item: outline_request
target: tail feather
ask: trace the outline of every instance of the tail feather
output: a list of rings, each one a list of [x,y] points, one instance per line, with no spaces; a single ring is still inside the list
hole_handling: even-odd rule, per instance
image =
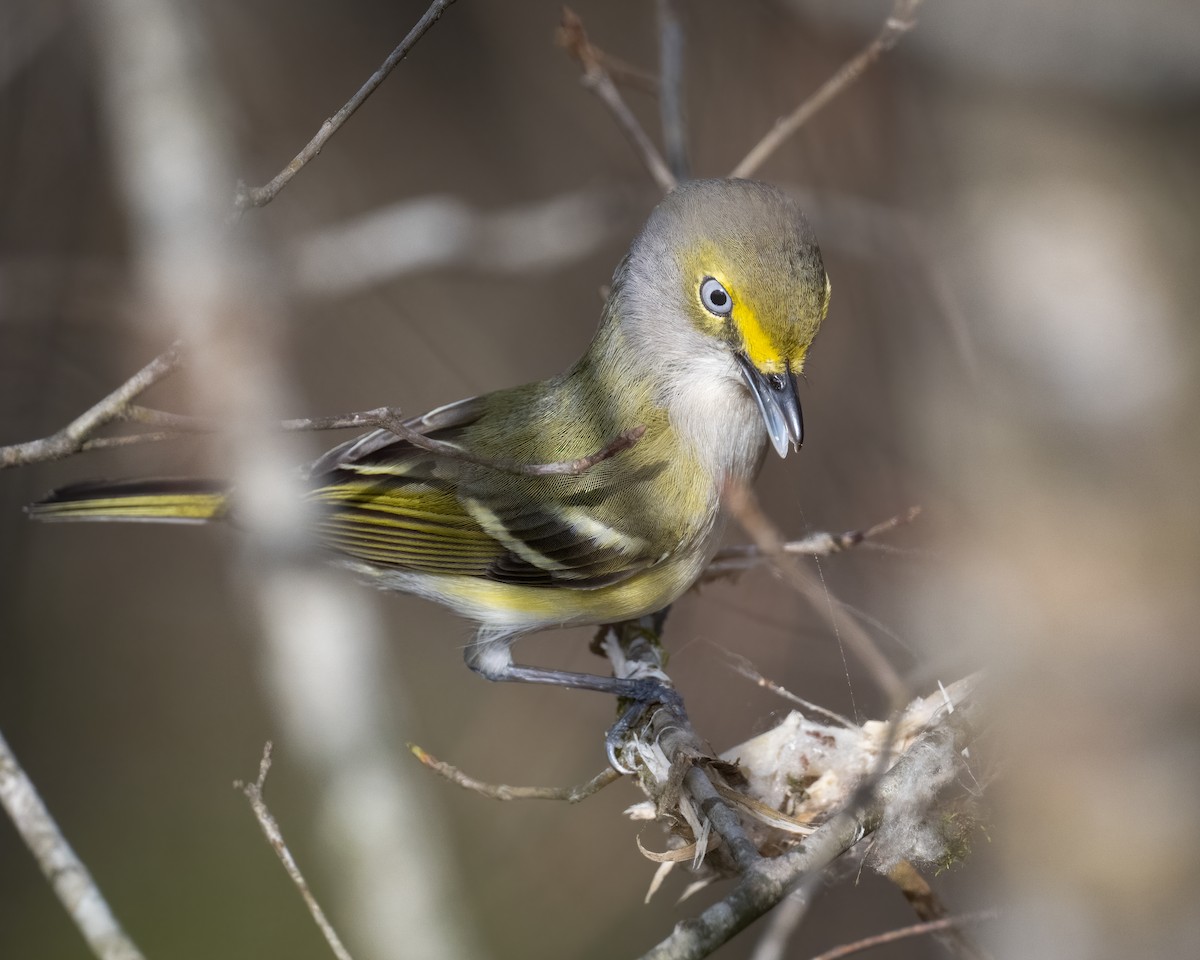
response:
[[[92,481],[74,484],[54,491],[45,498],[26,508],[30,516],[41,521],[135,521],[199,523],[221,518],[226,514],[228,485],[220,481],[185,479],[143,479],[124,481]]]

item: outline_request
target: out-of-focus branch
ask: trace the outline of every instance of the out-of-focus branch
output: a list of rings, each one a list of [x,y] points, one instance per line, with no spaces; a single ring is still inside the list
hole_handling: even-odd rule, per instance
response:
[[[4,738],[0,734],[0,802],[38,863],[39,867],[95,956],[103,960],[143,960],[143,955],[119,924],[87,868],[79,859],[62,833]]]
[[[95,448],[93,434],[103,426],[123,418],[135,398],[177,368],[180,362],[180,349],[177,343],[150,362],[122,385],[59,431],[48,437],[0,448],[0,469],[39,462],[62,459],[85,449]]]
[[[305,903],[310,913],[337,960],[353,960],[317,900],[286,844],[277,821],[266,804],[263,793],[266,779],[270,769],[272,745],[269,741],[265,744],[257,779],[251,783],[235,781],[234,787],[244,793],[264,834]]]
[[[253,606],[260,629],[264,677],[293,755],[302,757],[311,775],[313,799],[338,873],[346,918],[366,951],[386,957],[402,942],[410,954],[431,960],[473,957],[469,927],[441,908],[456,897],[438,832],[438,812],[420,803],[384,735],[405,700],[394,679],[383,693],[384,634],[371,604],[349,585],[312,562],[313,543],[294,452],[275,426],[293,401],[281,363],[282,306],[272,296],[281,286],[267,268],[273,260],[256,245],[253,221],[231,229],[227,193],[235,165],[222,116],[228,108],[204,51],[203,31],[188,19],[192,8],[179,0],[106,0],[86,6],[94,17],[117,176],[128,208],[131,239],[147,302],[139,314],[174,329],[187,341],[195,410],[230,428],[225,435],[246,550],[254,550],[253,562],[240,563],[234,580]]]
[[[685,33],[680,16],[678,0],[657,0],[660,74],[660,110],[666,161],[676,181],[684,181],[690,177],[688,153],[684,80],[685,50]]]
[[[378,87],[396,66],[402,61],[421,38],[437,21],[454,0],[434,0],[426,12],[403,40],[346,104],[322,124],[321,128],[289,164],[267,184],[254,188],[239,181],[233,203],[239,210],[263,206],[270,202],[307,163],[317,156],[328,141]]]
[[[734,169],[729,176],[737,178],[752,176],[758,169],[783,143],[797,132],[808,120],[860,77],[883,54],[894,47],[901,37],[915,26],[916,11],[922,0],[896,0],[879,34],[862,50],[847,62],[789,115],[781,120],[760,140]]]
[[[676,187],[676,180],[657,149],[620,94],[603,64],[603,60],[588,39],[581,19],[574,11],[564,7],[562,23],[557,33],[557,42],[584,68],[581,82],[601,99],[615,119],[652,177],[665,194]]]
[[[290,252],[294,284],[306,293],[318,296],[341,295],[418,271],[450,267],[502,274],[526,274],[553,269],[583,259],[630,226],[632,211],[628,197],[616,190],[587,188],[494,210],[479,210],[455,196],[418,196],[360,214],[345,222],[322,227],[297,239]]]
[[[796,557],[785,551],[786,542],[762,511],[753,492],[744,483],[728,486],[725,492],[725,503],[758,548],[791,587],[807,599],[816,611],[823,616],[864,666],[891,701],[893,709],[897,709],[910,698],[909,688],[863,627],[850,616],[838,617],[827,599],[826,588],[800,567]]]

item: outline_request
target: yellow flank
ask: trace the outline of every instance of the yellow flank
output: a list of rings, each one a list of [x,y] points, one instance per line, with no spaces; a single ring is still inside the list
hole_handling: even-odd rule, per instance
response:
[[[470,576],[439,576],[423,583],[424,589],[470,617],[475,611],[487,611],[486,622],[518,629],[554,624],[565,625],[611,622],[632,618],[660,609],[676,597],[697,574],[694,565],[684,562],[669,562],[649,569],[617,584],[590,590],[566,590],[561,588],[512,585]]]

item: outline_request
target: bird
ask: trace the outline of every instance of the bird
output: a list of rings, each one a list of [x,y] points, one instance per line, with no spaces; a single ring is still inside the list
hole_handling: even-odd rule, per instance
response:
[[[464,655],[469,667],[490,680],[530,682],[597,690],[644,702],[665,694],[644,682],[517,664],[511,646],[523,635],[555,627],[610,624],[664,610],[699,578],[719,544],[725,519],[721,496],[727,485],[751,482],[771,447],[782,458],[802,444],[804,427],[797,384],[812,343],[828,311],[831,287],[813,231],[796,201],[774,186],[747,179],[710,179],[682,183],[657,204],[616,268],[595,335],[583,356],[563,374],[451,403],[405,422],[399,433],[384,426],[333,448],[309,466],[306,479],[315,539],[326,554],[372,584],[438,601],[479,625]],[[237,491],[222,481],[181,479],[82,482],[56,491],[27,509],[38,521],[237,521]],[[523,467],[572,464],[555,472]]]

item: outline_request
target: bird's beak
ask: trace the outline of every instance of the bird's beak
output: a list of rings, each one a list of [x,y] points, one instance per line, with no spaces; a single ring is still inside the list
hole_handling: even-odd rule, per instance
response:
[[[786,458],[790,442],[799,451],[803,441],[803,419],[795,378],[788,365],[783,373],[764,374],[745,356],[740,353],[736,355],[745,380],[757,403],[773,447],[780,456]]]

